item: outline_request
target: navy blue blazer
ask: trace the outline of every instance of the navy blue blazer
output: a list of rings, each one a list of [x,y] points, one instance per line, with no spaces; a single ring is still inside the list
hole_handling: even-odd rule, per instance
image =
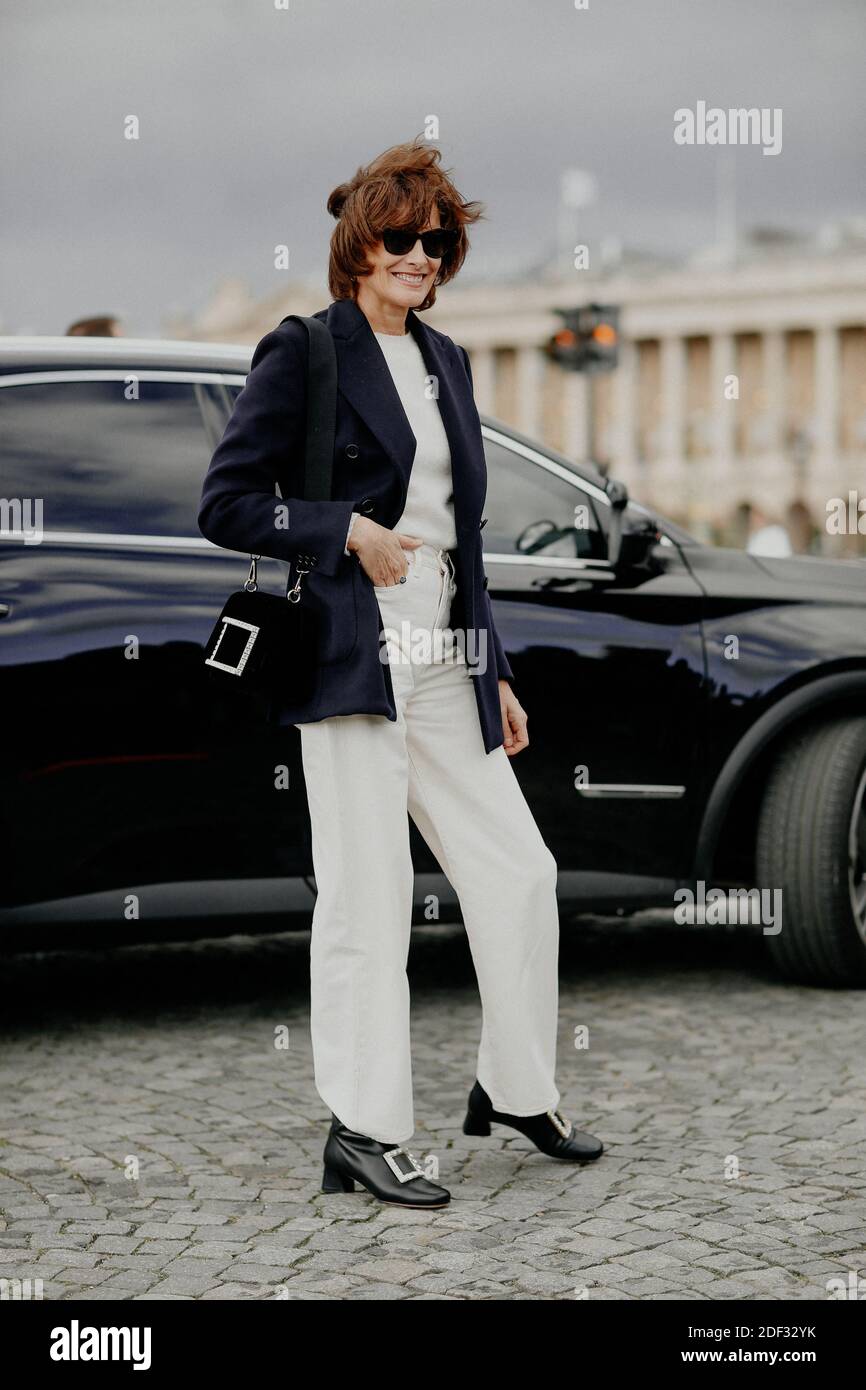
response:
[[[344,555],[346,533],[354,510],[393,530],[404,509],[416,442],[383,354],[366,317],[353,300],[338,300],[314,316],[326,324],[334,338],[338,365],[338,390],[332,501],[311,501],[301,498],[306,404],[306,336],[302,325],[290,320],[266,334],[256,347],[248,376],[205,476],[198,516],[201,534],[224,548],[290,561],[300,554],[315,557],[315,566],[303,581],[302,600],[315,606],[321,637],[316,689],[306,704],[291,703],[288,694],[279,697],[270,717],[283,724],[317,721],[335,715],[374,714],[397,720],[389,663],[380,659],[382,622],[373,586],[354,554]],[[472,675],[485,751],[489,752],[503,743],[498,680],[513,675],[495,628],[482,562],[481,523],[486,491],[486,462],[467,353],[409,310],[406,324],[419,346],[429,375],[437,378],[439,408],[450,446],[457,545],[454,558],[457,588],[449,626],[467,633],[466,652]]]

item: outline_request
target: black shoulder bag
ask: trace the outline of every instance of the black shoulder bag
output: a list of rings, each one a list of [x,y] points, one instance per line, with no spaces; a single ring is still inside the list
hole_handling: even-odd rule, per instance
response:
[[[205,667],[218,677],[221,686],[272,699],[279,694],[291,704],[301,704],[313,695],[316,677],[316,626],[311,603],[302,599],[301,584],[309,569],[300,555],[295,562],[296,580],[292,587],[292,565],[290,561],[285,597],[259,591],[257,581],[257,562],[262,556],[251,555],[248,577],[242,589],[230,595],[205,646]],[[329,501],[331,493],[336,410],[337,368],[333,338],[321,320],[290,314],[282,323],[290,319],[303,323],[308,339],[307,398],[303,499]]]

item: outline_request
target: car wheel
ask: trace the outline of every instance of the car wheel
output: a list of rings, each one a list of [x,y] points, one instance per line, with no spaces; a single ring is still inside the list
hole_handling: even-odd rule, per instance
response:
[[[787,977],[806,983],[855,987],[866,985],[866,719],[843,716],[807,726],[790,740],[772,768],[760,811],[756,854],[759,886],[782,889],[781,933],[765,937],[772,960]]]

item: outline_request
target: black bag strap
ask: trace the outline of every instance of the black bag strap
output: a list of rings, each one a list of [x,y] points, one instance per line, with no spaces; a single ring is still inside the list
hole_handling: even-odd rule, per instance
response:
[[[293,320],[303,324],[308,340],[307,395],[303,496],[305,500],[321,501],[331,499],[337,399],[337,358],[332,336],[326,325],[319,319],[297,315],[288,315],[281,322]]]

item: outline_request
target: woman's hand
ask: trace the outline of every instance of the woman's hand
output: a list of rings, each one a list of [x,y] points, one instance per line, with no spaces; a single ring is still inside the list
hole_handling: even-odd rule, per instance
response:
[[[499,689],[505,752],[511,758],[528,746],[527,716],[507,680],[499,680]]]
[[[350,552],[355,552],[363,569],[374,585],[380,587],[395,585],[409,571],[405,553],[406,549],[415,549],[423,543],[422,539],[390,530],[364,516],[359,515],[352,528],[347,547]]]

